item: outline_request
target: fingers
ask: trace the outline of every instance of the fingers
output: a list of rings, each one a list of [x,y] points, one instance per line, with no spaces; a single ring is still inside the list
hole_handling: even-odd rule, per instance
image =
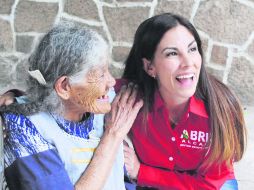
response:
[[[111,105],[113,106],[111,107],[116,106],[117,106],[120,99],[122,95],[125,91],[127,87],[125,86],[127,85],[123,85],[121,88],[121,89],[117,95],[115,96],[114,100],[113,100]]]
[[[137,156],[134,154],[136,154],[133,148],[127,147],[129,146],[124,145],[124,155],[126,155],[126,157],[132,157]]]
[[[125,136],[123,143],[124,144],[129,147],[134,149],[133,144],[129,136],[127,136],[129,135]]]
[[[143,105],[143,101],[141,100],[140,100],[136,102],[136,98],[138,93],[138,88],[132,83],[131,82],[128,86],[124,85],[113,101],[112,103],[111,112],[106,116],[105,120],[105,124],[107,128],[111,131],[116,133],[117,136],[123,140],[123,139],[129,131],[140,109]]]
[[[14,101],[14,99],[10,98],[12,99],[6,99],[5,104],[6,106],[12,104]]]
[[[133,164],[133,159],[134,161],[133,157],[134,159],[136,155],[135,156],[135,152],[134,149],[131,148],[125,145],[123,146],[124,150],[124,156],[125,160],[129,161],[127,162]]]
[[[126,168],[129,173],[131,173],[131,171],[133,168],[134,163],[133,162],[133,153],[127,145],[124,145],[124,160]]]
[[[132,84],[134,83],[129,83],[128,86],[124,85],[121,89],[114,101],[112,109],[115,111],[117,110],[116,118],[123,117],[125,116],[123,115],[128,115],[130,111],[131,111],[134,109],[133,105],[136,99],[138,88],[137,90],[137,85]],[[138,109],[139,106],[138,106],[134,108],[137,109]]]
[[[4,106],[6,106],[13,103],[14,101],[14,97],[13,93],[7,92],[9,93],[6,93],[0,96],[0,106],[6,105]]]
[[[127,85],[123,85],[121,88],[121,89],[117,95],[116,95],[111,104],[111,111],[109,113],[105,114],[105,125],[107,126],[113,124],[111,123],[116,121],[117,114],[119,109],[119,102],[122,95],[125,91],[127,87],[125,86]]]
[[[123,146],[125,146],[129,147],[127,142],[124,140],[123,141]]]
[[[121,89],[121,96],[119,101],[118,104],[120,107],[131,106],[132,106],[130,99],[136,98],[136,95],[135,94],[138,94],[134,92],[134,94],[133,93],[134,85],[133,83],[129,83],[127,87],[124,85]]]
[[[124,145],[124,160],[126,169],[129,175],[132,179],[136,179],[137,177],[140,166],[140,163],[134,150],[134,149],[131,148],[126,145]]]
[[[138,86],[136,85],[134,85],[132,89],[131,94],[130,93],[129,97],[127,101],[127,103],[130,107],[134,107],[133,106],[136,101],[136,99],[138,92]]]
[[[143,101],[141,98],[140,100],[136,102],[133,108],[133,114],[137,115],[137,114],[143,105]]]
[[[136,99],[138,91],[138,85],[134,85],[133,83],[129,83],[128,86],[124,85],[122,86],[120,91],[116,96],[112,103],[113,106],[119,105],[117,106],[121,107],[125,107],[127,104],[131,106],[130,107],[132,106]]]
[[[115,97],[111,104],[111,112],[110,110],[111,117],[114,121],[116,119],[119,114],[119,103],[121,98],[125,92],[127,88],[126,84],[125,86],[124,84],[121,88],[121,89],[117,95]],[[108,115],[110,114],[105,114]]]
[[[0,96],[0,106],[4,105],[4,98],[3,100],[2,96]]]

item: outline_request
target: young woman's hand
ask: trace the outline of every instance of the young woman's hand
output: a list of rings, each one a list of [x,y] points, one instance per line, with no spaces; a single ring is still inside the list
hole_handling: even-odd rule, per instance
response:
[[[125,143],[124,144],[124,160],[126,169],[130,178],[134,180],[138,179],[137,178],[140,166],[140,163],[134,149],[130,147]]]
[[[143,100],[140,100],[136,101],[137,93],[137,86],[131,83],[128,86],[124,85],[116,96],[112,103],[111,111],[105,116],[105,127],[106,125],[105,132],[108,133],[115,135],[113,136],[115,137],[122,141],[129,131],[140,109],[143,105]]]
[[[5,105],[6,106],[13,103],[14,102],[15,94],[14,93],[9,91],[10,92],[3,93],[5,94],[0,95],[0,106],[4,106]]]

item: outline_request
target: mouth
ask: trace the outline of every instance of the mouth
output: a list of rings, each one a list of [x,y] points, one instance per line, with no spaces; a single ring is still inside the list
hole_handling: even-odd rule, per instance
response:
[[[105,95],[100,96],[102,97],[97,98],[97,101],[104,102],[109,102],[109,97],[106,93]]]
[[[176,80],[181,84],[185,86],[188,86],[192,84],[195,78],[195,73],[191,73],[187,74],[184,74],[176,76]]]

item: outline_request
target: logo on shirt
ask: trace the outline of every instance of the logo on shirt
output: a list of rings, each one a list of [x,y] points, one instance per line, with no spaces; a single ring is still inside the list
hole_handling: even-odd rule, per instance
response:
[[[200,131],[190,130],[189,132],[185,129],[184,129],[180,137],[181,140],[180,147],[186,147],[198,149],[203,149],[207,143],[208,141],[208,133],[202,132],[204,131]]]
[[[187,130],[183,130],[183,132],[181,136],[181,138],[183,138],[187,140],[189,139],[189,135]]]

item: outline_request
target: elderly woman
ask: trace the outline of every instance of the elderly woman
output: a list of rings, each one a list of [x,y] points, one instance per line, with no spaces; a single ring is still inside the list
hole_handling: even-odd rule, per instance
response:
[[[124,190],[122,140],[129,130],[143,102],[135,102],[137,87],[133,85],[124,86],[114,100],[111,107],[110,101],[114,95],[112,88],[115,84],[115,80],[108,71],[109,57],[108,46],[101,36],[90,30],[67,23],[55,27],[42,38],[37,48],[28,60],[30,78],[27,81],[26,101],[20,104],[15,103],[1,108],[6,128],[5,132],[4,147],[5,175],[7,183],[10,189],[94,189]],[[103,114],[110,111],[105,122],[105,130],[103,134]]]

